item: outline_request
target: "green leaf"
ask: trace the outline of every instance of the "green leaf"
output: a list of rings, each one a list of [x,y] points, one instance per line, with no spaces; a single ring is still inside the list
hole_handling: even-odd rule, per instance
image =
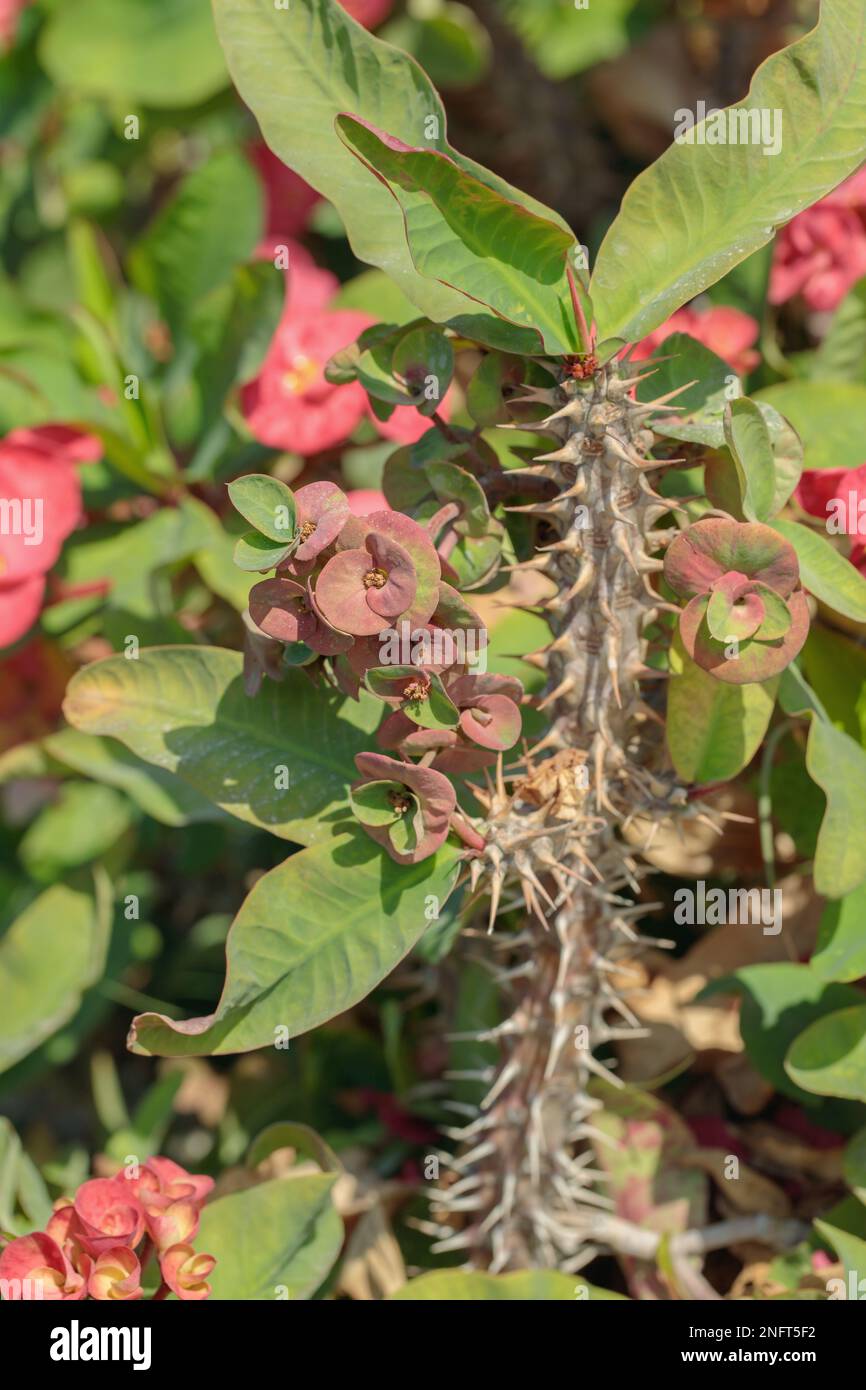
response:
[[[737,375],[730,365],[704,345],[686,333],[674,333],[665,339],[659,350],[661,359],[646,378],[638,383],[635,393],[637,400],[648,402],[679,389],[679,394],[670,402],[677,412],[671,419],[659,421],[659,432],[669,437],[720,447],[724,444],[723,418],[732,388],[740,389]]]
[[[479,1301],[502,1300],[537,1301],[576,1301],[623,1300],[624,1296],[587,1283],[581,1278],[550,1270],[519,1271],[503,1275],[496,1275],[458,1270],[441,1270],[432,1272],[411,1280],[390,1296],[389,1301]]]
[[[486,29],[467,6],[447,0],[434,0],[422,17],[406,15],[389,22],[382,36],[390,43],[412,54],[437,86],[449,91],[474,86],[481,81],[489,69],[491,57],[491,41]]]
[[[267,681],[254,701],[244,695],[241,654],[223,649],[179,646],[142,650],[138,661],[113,656],[82,669],[68,683],[65,710],[68,721],[82,732],[115,736],[139,757],[177,775],[206,798],[239,819],[301,844],[331,835],[331,823],[324,817],[347,805],[346,787],[353,774],[353,755],[367,748],[382,707],[366,695],[359,704],[314,687],[300,673],[290,673],[282,686]],[[290,787],[281,790],[284,779],[277,771],[286,768]]]
[[[848,637],[817,622],[812,627],[802,654],[802,660],[808,680],[826,711],[829,719],[861,744],[866,744],[866,723],[863,702],[866,695],[866,650]]]
[[[856,1133],[847,1145],[843,1158],[843,1168],[845,1180],[857,1198],[862,1202],[866,1199],[866,1126]],[[863,1272],[866,1273],[866,1265]]]
[[[150,1012],[134,1019],[129,1045],[139,1054],[164,1056],[223,1055],[274,1045],[276,1039],[297,1036],[340,1014],[365,997],[396,966],[425,931],[430,896],[443,904],[453,884],[460,850],[450,845],[443,846],[436,855],[412,866],[397,865],[359,829],[349,835],[323,842],[301,851],[259,879],[241,907],[228,935],[226,983],[214,1014],[180,1023]]]
[[[257,375],[280,318],[284,306],[285,278],[270,261],[260,262],[236,267],[230,279],[218,285],[195,303],[185,324],[180,349],[173,362],[164,387],[163,402],[173,443],[183,450],[196,450],[184,472],[190,482],[212,477],[221,447],[230,436],[229,425],[223,414],[230,388]]]
[[[440,329],[425,324],[406,332],[396,343],[392,360],[393,369],[406,382],[422,413],[428,415],[437,409],[449,388],[454,373],[454,354],[451,342]],[[428,381],[431,376],[435,381],[435,393],[427,395]]]
[[[369,269],[343,284],[330,301],[330,307],[334,309],[352,309],[369,315],[387,324],[406,325],[417,318],[417,308],[405,296],[390,277],[380,270]]]
[[[258,120],[265,139],[274,152],[335,206],[345,226],[352,249],[360,260],[386,271],[400,289],[431,320],[462,325],[468,335],[496,328],[496,321],[478,313],[468,298],[417,273],[407,247],[400,208],[386,187],[376,182],[340,141],[333,124],[340,112],[351,112],[386,129],[411,146],[436,149],[452,155],[462,168],[497,192],[564,226],[558,217],[493,174],[453,151],[447,142],[445,113],[441,100],[424,72],[409,56],[375,38],[350,18],[336,0],[292,0],[287,9],[277,9],[271,0],[214,0],[215,23],[237,90]]]
[[[574,4],[563,4],[561,0],[533,0],[530,5],[523,0],[500,0],[505,12],[544,75],[555,80],[566,78],[606,60],[614,58],[626,49],[634,38],[629,21],[633,11],[638,7],[639,0],[603,0],[603,4],[589,4],[579,9]]]
[[[297,525],[297,510],[293,493],[284,483],[273,477],[261,474],[249,474],[228,484],[228,493],[233,506],[259,533],[278,544],[285,545],[294,537]]]
[[[835,383],[845,382],[866,384],[866,296],[866,279],[861,279],[848,293],[838,308],[823,340],[808,365],[809,378]]]
[[[713,118],[688,132],[690,143],[675,143],[632,183],[600,249],[590,288],[601,338],[615,335],[638,341],[667,319],[675,310],[714,283],[773,237],[775,229],[818,200],[858,168],[863,159],[862,125],[866,91],[866,13],[860,0],[823,0],[818,26],[793,45],[769,57],[756,71],[747,97],[732,110],[766,113],[772,122],[779,111],[781,149],[769,155],[763,142],[713,144],[697,142]]]
[[[832,1013],[816,1020],[794,1042],[786,1056],[785,1067],[790,1077],[808,1092],[866,1102],[866,1004],[861,1003]]]
[[[88,527],[74,534],[65,544],[58,571],[71,587],[105,581],[110,585],[107,601],[111,607],[145,617],[155,616],[154,575],[187,560],[210,539],[215,518],[209,507],[194,498],[185,498],[178,507],[165,506],[135,525]]]
[[[217,1199],[204,1207],[195,1247],[216,1257],[217,1263],[209,1279],[214,1300],[266,1301],[311,1298],[326,1277],[338,1255],[343,1239],[343,1224],[333,1204],[331,1193],[336,1179],[326,1174],[276,1179]]]
[[[174,774],[144,762],[119,743],[84,733],[72,728],[66,728],[44,738],[41,746],[53,759],[81,774],[124,792],[141,810],[162,824],[174,827],[219,819],[221,814],[212,804]]]
[[[806,965],[780,962],[746,966],[706,986],[697,998],[702,1001],[717,995],[733,992],[741,995],[740,1027],[748,1058],[777,1091],[802,1101],[810,1098],[783,1063],[788,1048],[808,1025],[832,1011],[857,1004],[862,997],[857,990],[846,984],[828,983]]]
[[[858,622],[866,622],[866,578],[841,554],[837,551],[826,537],[801,523],[778,519],[772,523],[773,527],[791,543],[797,552],[803,586],[835,611]]]
[[[52,1215],[52,1202],[38,1169],[25,1151],[18,1135],[8,1119],[0,1116],[0,1229],[14,1235],[26,1234],[35,1229],[44,1229]]]
[[[78,0],[74,6],[55,5],[42,32],[38,54],[43,65],[57,85],[84,95],[168,109],[194,106],[208,99],[227,84],[225,65],[217,43],[207,0],[148,0],[143,6],[139,0]]]
[[[255,171],[240,151],[229,147],[216,153],[186,177],[168,204],[163,208],[129,255],[130,273],[136,285],[157,301],[169,325],[178,333],[185,327],[194,306],[209,292],[229,279],[237,266],[251,257],[263,231],[263,194]]]
[[[0,350],[0,428],[4,433],[16,427],[32,427],[61,420],[66,423],[108,431],[119,426],[117,412],[103,402],[95,389],[84,383],[69,360],[45,349],[14,346]]]
[[[426,697],[410,700],[405,698],[400,708],[411,720],[423,728],[434,729],[447,729],[456,727],[459,722],[459,711],[448,696],[439,675],[428,673],[429,689]],[[385,666],[368,669],[365,675],[365,684],[372,694],[383,699],[400,697],[399,686],[407,679],[418,680],[419,674],[415,666]]]
[[[819,718],[813,718],[807,745],[806,764],[810,777],[821,787],[827,798],[827,806],[819,835],[813,873],[816,891],[830,898],[842,898],[861,884],[866,876],[866,799],[862,793],[866,782],[866,752],[843,732]]]
[[[246,533],[236,541],[233,551],[233,563],[244,572],[261,573],[275,568],[292,554],[293,547],[292,543],[280,544],[270,540],[257,531],[251,531]]]
[[[107,853],[132,824],[130,804],[121,793],[107,785],[74,781],[60,787],[55,801],[46,806],[28,828],[19,846],[19,857],[29,875],[38,882],[52,882],[69,871],[83,866]]]
[[[724,424],[725,439],[733,459],[740,485],[743,514],[749,521],[765,521],[772,515],[775,487],[775,463],[769,429],[758,405],[744,396],[729,403],[725,411]]]
[[[56,1032],[76,1014],[85,991],[102,977],[110,931],[110,889],[102,876],[97,881],[97,894],[60,884],[52,886],[33,901],[0,938],[0,995],[4,1002],[0,1018],[0,1072],[6,1071]]]
[[[755,393],[755,399],[773,406],[790,421],[802,441],[805,453],[804,464],[805,469],[843,468],[857,468],[864,460],[863,440],[866,435],[866,385],[828,382],[791,381],[777,384]]]
[[[503,388],[508,385],[516,386],[525,378],[526,366],[522,359],[492,351],[484,356],[469,382],[466,393],[466,407],[471,417],[482,430],[507,423],[510,417],[503,399]]]
[[[247,1168],[255,1168],[279,1149],[293,1148],[300,1157],[313,1159],[324,1172],[343,1172],[343,1166],[338,1157],[316,1131],[306,1124],[295,1122],[275,1122],[262,1131],[251,1144],[245,1160]]]
[[[815,1219],[814,1227],[836,1252],[846,1271],[846,1275],[853,1272],[859,1286],[863,1287],[862,1281],[866,1278],[866,1241],[858,1236],[840,1228],[832,1222]],[[857,1294],[858,1298],[862,1298],[862,1294]]]
[[[566,259],[576,246],[575,237],[554,222],[540,218],[517,203],[510,201],[464,170],[447,155],[437,150],[409,147],[387,132],[375,129],[346,113],[337,117],[336,128],[346,144],[368,168],[385,181],[402,209],[412,260],[420,273],[457,289],[516,326],[539,333],[545,350],[556,355],[581,349],[572,309],[566,274]]]
[[[862,885],[842,899],[828,904],[821,917],[816,948],[810,960],[810,966],[822,978],[829,981],[853,982],[866,975],[866,885]]]
[[[669,683],[666,730],[668,746],[677,772],[686,782],[707,783],[729,780],[738,774],[750,761],[759,748],[772,716],[779,681],[778,677],[765,682],[736,686],[715,679],[694,663],[678,644],[674,669]]]

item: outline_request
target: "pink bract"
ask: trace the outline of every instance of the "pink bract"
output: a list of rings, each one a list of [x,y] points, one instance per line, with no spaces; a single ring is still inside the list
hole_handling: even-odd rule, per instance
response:
[[[16,525],[5,527],[0,537],[0,647],[9,645],[23,636],[38,618],[45,591],[45,574],[57,561],[63,541],[75,529],[82,515],[81,490],[75,465],[100,459],[103,445],[95,437],[61,425],[11,431],[0,443],[0,495]]]
[[[351,311],[320,312],[283,315],[258,376],[241,390],[241,405],[249,430],[260,443],[308,456],[334,446],[349,436],[366,413],[367,396],[358,382],[338,387],[324,380],[324,366],[333,354],[353,341],[368,324],[367,316]]]
[[[372,530],[366,537],[363,549],[343,550],[328,561],[318,579],[315,590],[317,604],[329,622],[339,630],[359,636],[377,634],[410,606],[416,591],[416,576],[411,556],[397,541]]]
[[[383,493],[373,489],[358,489],[349,491],[346,495],[350,513],[355,516],[363,518],[376,511],[386,511],[391,510]]]
[[[778,234],[770,276],[769,299],[772,304],[781,304],[800,294],[809,309],[826,312],[835,309],[850,289],[866,272],[866,169],[861,169],[823,199],[794,218]]]
[[[362,780],[351,785],[353,793],[371,784],[393,784],[397,790],[396,796],[405,795],[406,810],[395,809],[395,821],[408,817],[414,827],[415,847],[405,851],[396,847],[392,838],[393,825],[361,822],[369,835],[386,849],[392,859],[401,864],[417,863],[433,854],[447,838],[452,813],[456,810],[456,794],[452,785],[443,774],[430,768],[423,768],[376,753],[359,753],[354,759]],[[355,813],[359,814],[358,806],[353,802]]]
[[[336,484],[321,480],[302,487],[294,494],[297,510],[297,521],[302,539],[293,557],[295,561],[305,562],[314,559],[336,539],[349,516],[349,506],[346,496]]]
[[[866,514],[866,463],[851,469],[811,469],[803,472],[794,495],[804,510],[826,522],[832,513],[832,502],[841,500],[845,505],[849,520],[852,499],[855,507],[854,523],[859,522],[861,506]],[[854,524],[849,528],[848,535],[861,534],[866,538],[866,522],[864,520],[862,534]]]
[[[11,1240],[0,1253],[0,1280],[4,1281],[4,1300],[78,1300],[84,1298],[86,1290],[83,1278],[74,1271],[55,1241],[45,1233],[38,1232]]]
[[[0,0],[0,49],[10,47],[14,41],[20,15],[30,2],[30,0]],[[364,4],[365,0],[356,0],[356,3]],[[375,3],[375,0],[366,0],[367,3]]]
[[[665,579],[680,597],[692,597],[708,592],[715,582],[730,571],[761,581],[785,597],[793,591],[799,579],[799,565],[794,548],[770,527],[760,523],[743,523],[732,520],[711,518],[699,521],[678,535],[668,548],[664,563]]]
[[[141,1269],[138,1259],[132,1250],[124,1246],[117,1246],[104,1251],[94,1262],[88,1278],[87,1290],[94,1299],[108,1301],[128,1301],[140,1299],[144,1295],[140,1285]]]
[[[307,642],[315,633],[318,623],[315,613],[311,610],[305,586],[287,578],[276,577],[264,581],[252,587],[249,597],[249,609],[252,620],[260,630],[269,636],[283,642]]]
[[[80,1225],[82,1242],[91,1254],[97,1255],[120,1244],[135,1247],[145,1231],[145,1213],[138,1199],[125,1185],[123,1179],[97,1179],[88,1180],[78,1189],[73,1205]]]
[[[208,1298],[211,1292],[207,1279],[215,1266],[216,1262],[212,1256],[204,1253],[197,1253],[187,1244],[179,1243],[165,1250],[160,1257],[160,1268],[163,1279],[171,1290],[179,1299],[187,1301],[198,1301]]]

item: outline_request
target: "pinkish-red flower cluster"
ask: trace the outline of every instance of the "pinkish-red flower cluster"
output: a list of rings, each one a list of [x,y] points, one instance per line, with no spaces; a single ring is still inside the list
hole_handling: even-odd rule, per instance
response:
[[[803,472],[795,493],[796,499],[807,513],[824,521],[829,534],[848,536],[851,545],[849,559],[862,573],[866,574],[866,462],[854,468],[808,469]]]
[[[44,426],[35,429],[15,429],[0,442],[0,648],[13,644],[34,624],[42,607],[47,573],[57,561],[63,542],[79,522],[82,512],[81,489],[75,466],[101,458],[102,446],[97,438],[60,426]]]
[[[388,421],[379,420],[370,407],[368,396],[360,383],[332,384],[323,375],[327,362],[376,322],[372,317],[358,311],[326,308],[336,286],[329,272],[320,270],[302,253],[290,248],[286,307],[258,375],[241,389],[241,406],[249,432],[262,444],[307,456],[332,448],[348,438],[364,418],[368,418],[381,436],[398,444],[413,444],[427,431],[430,422],[413,406],[396,406]],[[450,417],[447,395],[440,410],[444,419]]]
[[[84,1181],[73,1199],[59,1199],[45,1230],[10,1240],[0,1254],[0,1291],[4,1300],[74,1300],[125,1301],[143,1298],[142,1277],[151,1258],[155,1258],[161,1275],[152,1297],[165,1298],[170,1292],[182,1300],[204,1300],[212,1292],[207,1280],[216,1262],[212,1256],[195,1251],[192,1244],[199,1227],[201,1207],[214,1186],[211,1177],[191,1174],[168,1158],[155,1157],[111,1177]]]
[[[801,296],[808,308],[815,311],[827,311],[835,309],[855,283],[866,274],[866,166],[824,198],[798,215],[781,230],[777,238],[770,278],[769,299],[772,304],[781,305],[796,296]]]
[[[477,671],[486,638],[482,621],[443,575],[448,567],[428,527],[386,506],[376,509],[377,493],[356,503],[361,516],[350,510],[350,501],[335,484],[323,481],[274,493],[271,479],[271,496],[285,499],[281,510],[294,514],[293,531],[285,531],[285,542],[273,540],[271,555],[241,542],[256,568],[276,570],[251,589],[249,603],[250,636],[247,645],[247,689],[254,694],[264,674],[280,679],[281,657],[274,644],[305,644],[311,660],[327,658],[329,678],[348,696],[357,700],[362,687],[389,708],[378,735],[379,746],[400,755],[362,754],[355,761],[364,779],[353,789],[353,808],[362,825],[400,863],[416,862],[435,851],[447,835],[457,799],[446,775],[476,772],[515,744],[520,734],[522,686],[517,679]],[[234,486],[233,499],[246,516],[270,524],[250,503],[267,479],[251,477]]]
[[[760,359],[755,346],[759,333],[759,325],[752,316],[731,306],[713,306],[702,309],[688,306],[675,312],[667,321],[641,341],[631,353],[632,361],[639,361],[650,357],[668,337],[676,333],[688,334],[724,360],[740,375],[746,375],[756,367]]]

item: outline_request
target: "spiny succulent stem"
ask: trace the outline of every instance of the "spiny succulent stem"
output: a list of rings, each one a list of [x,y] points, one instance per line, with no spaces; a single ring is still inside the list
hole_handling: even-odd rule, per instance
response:
[[[587,1142],[605,1139],[587,1120],[600,1105],[589,1089],[592,1078],[619,1086],[614,1061],[594,1056],[594,1047],[641,1034],[636,1017],[621,998],[625,960],[634,954],[637,938],[631,919],[645,909],[634,902],[646,869],[620,832],[633,821],[657,823],[687,802],[668,770],[653,695],[640,682],[665,675],[649,668],[646,628],[667,607],[650,582],[661,563],[649,553],[665,542],[652,529],[667,505],[646,484],[646,474],[663,465],[647,456],[654,439],[645,422],[652,409],[668,404],[671,392],[651,408],[631,400],[624,366],[614,362],[583,379],[566,378],[554,393],[530,393],[553,411],[542,422],[560,446],[536,461],[537,475],[557,495],[551,500],[508,509],[540,518],[554,535],[529,563],[555,582],[555,595],[543,605],[553,634],[549,645],[530,659],[547,674],[546,688],[537,706],[550,714],[549,730],[506,776],[501,761],[478,800],[486,809],[484,849],[472,866],[473,888],[490,895],[486,956],[512,1007],[495,1036],[501,1057],[476,1119],[466,1129],[454,1165],[462,1179],[473,1177],[471,1208],[446,1183],[437,1194],[433,1214],[451,1230],[439,1248],[467,1249],[473,1265],[497,1271],[532,1266],[576,1267],[599,1242],[586,1217],[611,1205],[596,1189]],[[527,914],[517,932],[499,927],[498,912],[516,888],[522,892]]]

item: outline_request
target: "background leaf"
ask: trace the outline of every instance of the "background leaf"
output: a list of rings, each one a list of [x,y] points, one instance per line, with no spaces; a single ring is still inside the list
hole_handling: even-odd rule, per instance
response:
[[[821,719],[814,716],[807,743],[806,764],[810,777],[821,787],[827,798],[827,805],[819,834],[813,873],[816,891],[830,898],[843,897],[861,884],[866,877],[866,799],[862,793],[866,782],[866,752],[843,732]]]
[[[0,1072],[5,1071],[41,1044],[75,1015],[85,990],[101,977],[108,944],[110,917],[107,881],[98,879],[96,893],[60,884],[47,889],[26,908],[0,938],[0,995],[4,1002],[0,1020]]]
[[[519,1271],[501,1276],[455,1270],[443,1270],[426,1274],[411,1280],[394,1294],[389,1301],[475,1301],[508,1300],[530,1301],[621,1300],[623,1296],[588,1284],[583,1279],[552,1270]]]
[[[686,782],[703,783],[730,780],[748,764],[760,745],[772,716],[778,685],[778,677],[766,682],[735,686],[719,681],[697,666],[680,647],[672,661],[673,673],[669,682],[666,729],[668,746],[677,772]]]
[[[866,1101],[866,1004],[861,1003],[826,1015],[813,1023],[793,1042],[785,1060],[785,1067],[791,1078],[805,1089],[816,1094]]]
[[[811,469],[858,467],[863,462],[864,452],[863,442],[866,435],[866,385],[832,382],[791,381],[779,383],[755,393],[755,399],[773,406],[789,420],[802,440],[804,451],[804,468]]]
[[[424,72],[408,55],[381,42],[353,21],[335,0],[292,0],[287,10],[276,10],[272,0],[213,0],[217,29],[236,87],[257,118],[270,149],[336,206],[358,259],[385,270],[407,297],[432,321],[465,320],[466,331],[486,320],[464,296],[419,275],[411,263],[398,204],[342,144],[333,125],[337,116],[348,111],[388,131],[411,146],[442,150],[491,188],[565,227],[559,217],[453,149],[447,144],[445,115],[441,100]]]
[[[130,270],[135,283],[158,303],[169,325],[176,330],[184,325],[193,307],[205,294],[229,279],[236,266],[251,258],[263,229],[263,205],[261,188],[254,169],[238,150],[227,148],[216,153],[186,177],[169,203],[162,209],[130,255]]]
[[[863,160],[862,124],[866,105],[866,14],[860,0],[823,0],[818,27],[796,43],[767,59],[755,73],[748,95],[736,108],[781,113],[782,146],[776,155],[766,155],[762,144],[674,144],[632,183],[600,249],[590,287],[601,339],[613,336],[637,341],[664,322],[671,314],[772,238],[774,231],[854,172]]]
[[[309,1299],[326,1277],[339,1252],[343,1237],[343,1226],[330,1195],[336,1178],[326,1175],[308,1175],[271,1180],[240,1192],[235,1192],[209,1203],[203,1210],[195,1248],[213,1255],[218,1262],[210,1278],[213,1300],[271,1301],[281,1299]]]
[[[66,728],[47,736],[42,743],[43,750],[62,764],[96,781],[121,790],[144,812],[164,825],[179,826],[220,819],[222,814],[216,807],[178,777],[160,767],[146,763],[115,740],[90,735],[73,728]]]
[[[44,67],[60,87],[69,87],[92,96],[140,102],[153,107],[175,108],[195,105],[213,95],[228,83],[225,64],[214,34],[208,0],[106,0],[77,0],[76,5],[55,5],[40,40],[39,53]]]
[[[780,962],[746,966],[721,979],[712,981],[697,997],[701,1000],[723,993],[733,992],[741,995],[740,1028],[749,1059],[777,1091],[802,1101],[809,1096],[783,1064],[790,1045],[808,1025],[833,1010],[857,1004],[861,997],[855,989],[845,984],[829,984],[806,965]]]
[[[797,552],[803,586],[835,611],[858,622],[866,622],[866,580],[847,558],[837,551],[825,536],[797,522],[780,519],[772,523],[773,527],[791,543]]]
[[[559,355],[580,348],[565,272],[566,258],[576,245],[574,237],[550,220],[542,219],[480,182],[440,151],[405,148],[388,133],[371,129],[347,114],[337,118],[337,131],[361,161],[386,181],[403,211],[408,242],[415,266],[424,275],[456,288],[516,326],[540,332],[545,351]]]
[[[282,686],[267,681],[254,701],[243,692],[241,654],[223,649],[176,646],[141,651],[138,661],[115,656],[82,669],[69,682],[64,709],[70,724],[84,732],[115,736],[139,757],[177,775],[214,804],[242,820],[303,844],[330,836],[333,813],[348,805],[346,791],[354,772],[353,755],[365,749],[380,718],[381,705],[366,695],[359,704],[313,687],[301,673],[289,673]],[[284,790],[277,786],[277,768],[286,767],[290,786]]]
[[[866,883],[842,899],[828,904],[821,918],[816,948],[810,960],[810,967],[825,980],[852,982],[866,976]]]
[[[219,1055],[273,1045],[279,1028],[292,1038],[341,1013],[367,995],[407,953],[430,924],[424,912],[430,894],[442,905],[452,887],[459,851],[452,845],[443,846],[435,856],[411,866],[397,865],[359,829],[354,834],[302,850],[257,881],[233,923],[227,942],[226,984],[214,1015],[178,1023],[155,1013],[136,1017],[129,1040],[134,1051],[164,1056]]]

